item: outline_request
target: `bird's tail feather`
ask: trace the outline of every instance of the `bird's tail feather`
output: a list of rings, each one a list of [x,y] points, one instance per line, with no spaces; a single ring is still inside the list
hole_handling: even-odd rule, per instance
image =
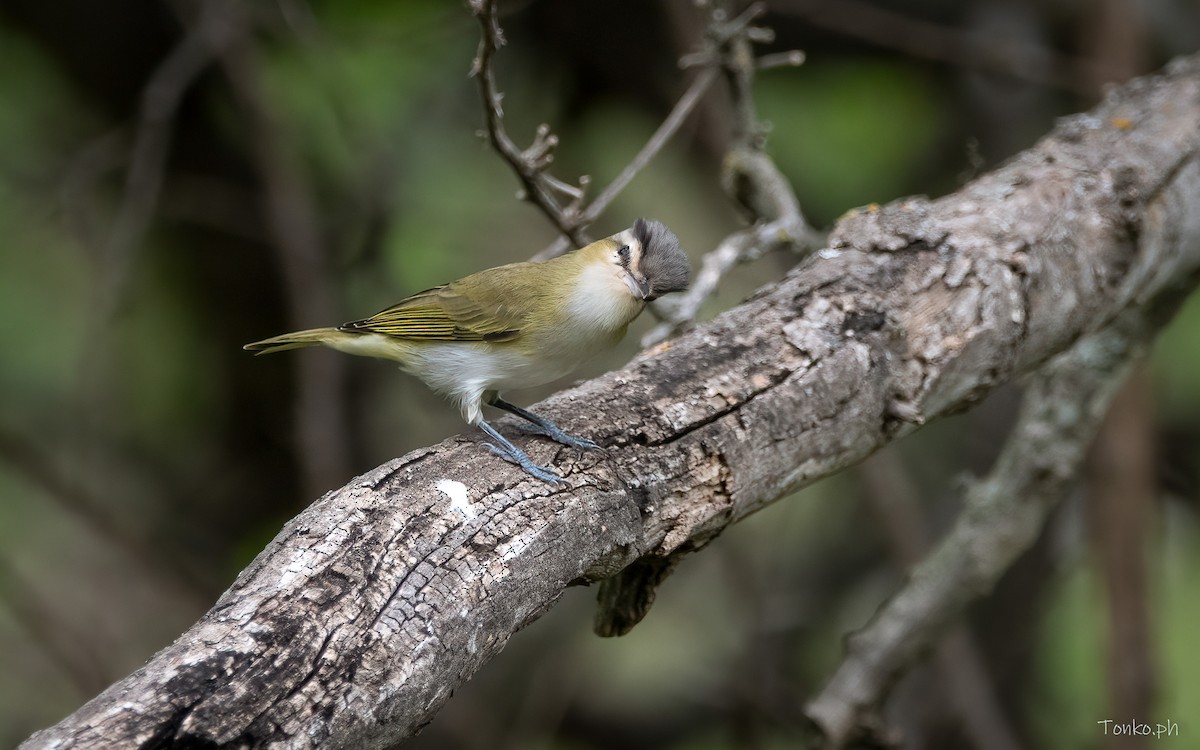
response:
[[[284,334],[247,344],[243,348],[259,355],[316,345],[328,345],[337,338],[347,335],[334,328],[318,328]]]

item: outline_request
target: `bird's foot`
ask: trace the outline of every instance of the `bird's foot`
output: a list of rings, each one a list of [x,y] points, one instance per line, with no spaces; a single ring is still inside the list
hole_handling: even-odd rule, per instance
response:
[[[534,423],[525,429],[532,433],[542,435],[554,441],[564,445],[581,449],[596,449],[600,447],[597,443],[589,439],[572,435],[564,431],[556,425],[549,421],[545,424]]]
[[[567,433],[550,420],[536,413],[517,406],[508,402],[497,396],[491,401],[491,405],[518,416],[534,425],[528,428],[529,432],[542,435],[561,444],[581,449],[596,449],[600,447],[597,443],[589,439],[571,435]]]
[[[566,480],[549,468],[536,464],[528,455],[521,451],[512,452],[500,446],[486,441],[483,446],[492,454],[522,468],[525,472],[538,479],[551,484],[566,484]]]
[[[480,420],[478,425],[495,443],[483,442],[484,447],[493,454],[522,468],[525,472],[538,479],[551,484],[566,484],[566,480],[549,468],[536,464],[527,454],[501,435],[485,421]]]

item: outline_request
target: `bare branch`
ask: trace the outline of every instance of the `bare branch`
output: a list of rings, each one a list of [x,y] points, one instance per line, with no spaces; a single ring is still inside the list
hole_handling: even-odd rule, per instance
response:
[[[1049,363],[1031,382],[1017,422],[990,476],[970,485],[959,520],[934,553],[914,571],[905,587],[889,600],[866,627],[849,638],[847,656],[822,692],[808,705],[807,712],[824,733],[827,748],[841,748],[872,735],[879,725],[878,708],[896,678],[920,658],[970,602],[991,590],[997,580],[1036,539],[1049,512],[1070,490],[1112,397],[1157,327],[1149,310],[1132,309],[1103,331],[1089,336]]]
[[[518,147],[508,134],[503,123],[503,96],[496,82],[493,61],[496,52],[505,42],[499,22],[496,0],[471,0],[470,8],[480,22],[481,36],[476,57],[473,62],[471,73],[476,79],[484,108],[486,133],[493,148],[508,162],[523,186],[523,197],[539,208],[557,229],[579,248],[588,243],[588,238],[576,218],[553,194],[565,183],[550,180],[544,171],[552,164],[554,150],[558,142],[557,137],[551,133],[548,125],[539,126],[533,145],[524,150]]]
[[[578,188],[555,178],[547,172],[559,141],[545,124],[539,127],[534,143],[523,151],[513,142],[503,125],[502,94],[496,85],[493,63],[494,54],[504,43],[503,32],[498,23],[496,0],[473,0],[470,6],[482,25],[481,41],[472,68],[472,75],[477,79],[485,113],[486,131],[490,143],[511,166],[523,185],[522,196],[536,205],[574,246],[579,247],[590,241],[584,229],[596,220],[675,135],[715,80],[717,73],[713,65],[707,65],[692,81],[659,127],[622,171],[584,208],[587,177],[581,178]],[[735,33],[745,33],[749,23],[764,11],[761,4],[755,4],[735,20],[729,22],[719,15],[720,22],[711,24],[707,51],[700,54],[708,61],[716,59],[711,51],[717,43],[725,43]],[[561,254],[570,247],[561,238],[533,257],[542,260]],[[567,196],[571,200],[565,205],[559,201],[556,192]]]
[[[616,198],[665,146],[676,133],[718,76],[716,69],[710,67],[702,70],[694,79],[663,122],[633,159],[579,215],[579,226],[587,226],[596,220]],[[556,241],[533,257],[534,260],[544,260],[561,254],[569,248],[565,242]],[[581,177],[581,187],[587,186]]]
[[[715,249],[704,256],[700,269],[686,293],[658,301],[657,307],[663,322],[645,334],[641,342],[643,347],[653,346],[674,335],[694,321],[703,303],[715,293],[725,274],[738,265],[755,260],[774,250],[798,245],[806,227],[797,225],[795,219],[790,218],[757,225],[734,233],[725,238]]]
[[[715,293],[723,277],[738,265],[756,260],[772,250],[790,249],[802,254],[820,247],[826,238],[807,224],[791,185],[764,149],[766,129],[758,119],[753,92],[754,77],[758,64],[753,55],[751,22],[765,10],[760,3],[754,3],[731,22],[725,22],[722,8],[713,8],[709,35],[712,43],[706,54],[720,64],[729,84],[735,117],[734,138],[722,164],[722,186],[733,201],[741,207],[755,226],[732,233],[702,259],[700,271],[688,291],[677,298],[657,301],[653,309],[662,322],[643,337],[642,346],[652,346],[683,330],[694,321],[703,303]],[[790,60],[797,53],[787,53]]]
[[[987,664],[966,622],[950,628],[937,645],[933,658],[945,702],[956,712],[964,733],[976,750],[1019,750],[1021,742],[1006,717],[988,673]],[[893,450],[885,449],[865,461],[859,467],[866,484],[868,504],[882,529],[902,572],[906,576],[924,558],[932,544],[922,516],[922,505],[912,478]]]
[[[800,50],[792,50],[787,52],[767,54],[760,57],[756,60],[756,66],[757,70],[768,70],[780,67],[798,67],[804,64],[806,57],[805,53]]]
[[[1053,134],[1000,169],[937,201],[911,199],[846,216],[832,234],[829,247],[747,302],[623,368],[553,397],[538,407],[569,430],[583,430],[605,448],[582,453],[533,438],[518,438],[536,461],[556,465],[569,486],[551,488],[484,454],[477,442],[456,438],[391,462],[324,496],[289,523],[202,620],[142,668],[57,725],[30,738],[25,748],[225,744],[384,747],[420,730],[460,684],[501,649],[512,634],[550,608],[568,584],[599,581],[646,557],[659,559],[702,544],[729,525],[806,484],[853,464],[916,426],[895,414],[928,420],[965,408],[997,385],[1021,377],[1104,326],[1121,335],[1134,307],[1143,309],[1148,330],[1164,322],[1171,307],[1200,273],[1200,56],[1114,91],[1097,111],[1061,121]],[[1020,540],[1036,532],[1037,514],[1023,514],[1019,524],[975,525],[971,547],[985,557],[966,580],[983,585]],[[1112,372],[1124,354],[1104,347],[1111,331],[1074,350]],[[1055,482],[1069,481],[1070,449],[1046,457]],[[1045,424],[1067,424],[1068,415],[1047,414]],[[1087,424],[1099,401],[1076,417]],[[828,701],[833,719],[845,711]]]
[[[621,191],[623,191],[639,172],[646,167],[678,131],[681,126],[710,87],[717,75],[717,70],[710,68],[703,70],[696,76],[659,127],[629,164],[606,186],[588,206],[581,216],[581,223],[589,224],[597,219],[608,207]]]

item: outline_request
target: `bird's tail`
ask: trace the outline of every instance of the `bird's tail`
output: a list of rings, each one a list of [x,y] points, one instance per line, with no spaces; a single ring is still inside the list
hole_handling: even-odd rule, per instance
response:
[[[258,355],[317,345],[329,345],[346,334],[334,328],[318,328],[284,334],[247,344],[243,348],[248,351],[254,352]]]

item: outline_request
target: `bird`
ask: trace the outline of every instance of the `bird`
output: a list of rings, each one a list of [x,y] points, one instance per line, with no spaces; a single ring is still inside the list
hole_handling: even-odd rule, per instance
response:
[[[658,220],[638,219],[630,228],[549,260],[519,262],[487,269],[410,296],[372,316],[338,326],[291,332],[247,344],[243,348],[259,355],[319,344],[349,354],[392,360],[458,407],[466,423],[476,426],[492,440],[483,444],[489,452],[522,468],[527,474],[551,484],[566,481],[549,467],[539,465],[492,426],[483,416],[484,404],[506,411],[532,423],[531,431],[578,450],[599,448],[593,440],[568,434],[549,419],[502,399],[501,392],[543,385],[566,375],[592,354],[616,345],[650,300],[688,288],[691,266],[675,234]]]

